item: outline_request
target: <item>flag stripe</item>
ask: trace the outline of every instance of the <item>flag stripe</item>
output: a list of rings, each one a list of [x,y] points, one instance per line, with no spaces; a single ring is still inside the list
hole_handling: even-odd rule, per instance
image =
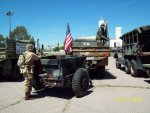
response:
[[[69,39],[70,41],[71,39],[71,34],[69,34],[66,39],[67,44]]]
[[[66,54],[70,54],[72,51],[72,36],[71,36],[69,24],[67,24],[67,28],[65,41],[65,45],[64,46]]]
[[[68,43],[67,41],[65,47],[67,47],[71,44],[72,40],[71,38],[69,41],[68,39]]]

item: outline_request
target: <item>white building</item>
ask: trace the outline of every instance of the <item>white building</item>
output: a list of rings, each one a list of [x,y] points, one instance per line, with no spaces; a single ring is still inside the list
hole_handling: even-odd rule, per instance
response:
[[[118,37],[122,36],[122,28],[120,27],[116,27],[115,30],[115,35],[116,35],[114,39],[110,39],[110,47],[121,47],[122,45],[122,40]]]

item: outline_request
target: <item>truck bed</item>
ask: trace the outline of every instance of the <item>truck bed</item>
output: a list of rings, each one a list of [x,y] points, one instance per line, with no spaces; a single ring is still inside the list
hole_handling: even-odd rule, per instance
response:
[[[103,66],[108,65],[108,58],[110,55],[110,49],[108,45],[102,46],[98,46],[96,40],[87,40],[83,39],[85,40],[81,39],[83,40],[75,40],[73,43],[73,55],[83,56],[87,56],[86,57],[87,62],[89,60],[93,61],[94,65],[95,64],[97,63],[99,66]]]

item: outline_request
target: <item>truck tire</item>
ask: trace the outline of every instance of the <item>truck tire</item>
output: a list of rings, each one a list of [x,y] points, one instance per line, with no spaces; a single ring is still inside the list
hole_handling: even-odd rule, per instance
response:
[[[16,66],[18,65],[14,66],[12,70],[13,78],[11,79],[15,80],[19,80],[21,77],[20,70],[18,66]]]
[[[131,76],[136,77],[138,76],[137,64],[135,60],[131,60]]]
[[[121,69],[121,65],[117,60],[116,58],[116,67],[117,69]]]
[[[89,87],[89,75],[87,70],[83,68],[78,68],[80,69],[77,69],[72,79],[72,89],[76,96],[79,97],[84,96]]]
[[[130,71],[131,67],[131,64],[129,60],[127,58],[125,61],[125,70],[126,74],[130,74],[131,73],[131,69]]]

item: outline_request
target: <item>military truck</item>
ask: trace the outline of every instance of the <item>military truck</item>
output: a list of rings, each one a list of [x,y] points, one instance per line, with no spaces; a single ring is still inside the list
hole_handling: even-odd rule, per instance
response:
[[[34,44],[34,42],[29,40],[16,40],[10,39],[6,39],[2,42],[1,40],[0,47],[0,77],[2,77],[14,79],[16,80],[20,78],[21,77],[19,67],[17,66],[17,62],[19,55],[23,53],[25,51],[26,45],[27,44]]]
[[[103,78],[105,74],[105,66],[108,65],[108,58],[110,55],[109,38],[108,39],[107,25],[106,21],[102,20],[101,26],[102,25],[106,26],[105,27],[104,29],[99,28],[96,36],[92,37],[85,37],[77,39],[73,41],[73,55],[84,56],[86,56],[86,67],[89,71],[91,74],[98,75],[98,77],[102,77]]]
[[[108,57],[110,56],[110,52],[109,45],[102,46],[98,46],[96,41],[95,39],[89,40],[91,39],[76,39],[73,43],[73,54],[75,55],[82,56],[86,56],[86,67],[89,71],[90,73],[98,75],[98,77],[104,77],[105,71],[105,66],[108,65]]]
[[[118,51],[115,56],[116,56],[116,68],[120,69],[122,65],[125,67],[125,72],[128,74],[130,74],[135,77],[136,76],[142,76],[140,75],[144,72],[143,71],[150,69],[148,65],[146,64],[150,64],[150,25],[146,25],[148,26],[142,26],[134,29],[124,34],[119,38],[122,39],[123,43],[122,48],[119,50]]]

